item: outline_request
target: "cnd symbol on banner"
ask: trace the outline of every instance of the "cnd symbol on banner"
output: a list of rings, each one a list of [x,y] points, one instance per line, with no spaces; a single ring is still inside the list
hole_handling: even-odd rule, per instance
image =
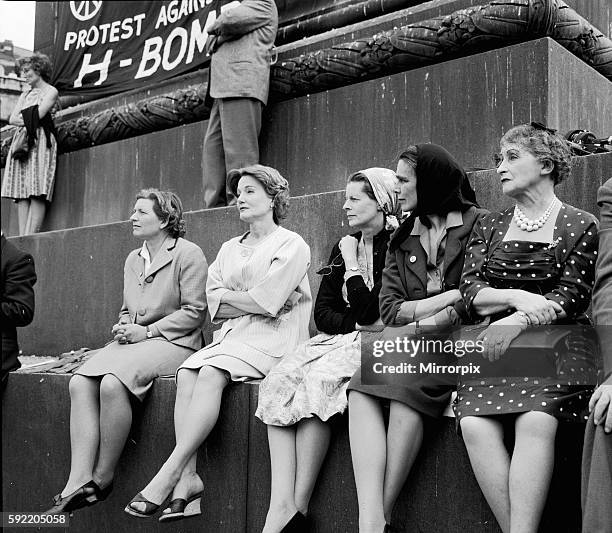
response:
[[[102,0],[95,1],[70,1],[70,8],[72,13],[75,18],[81,21],[85,21],[95,17],[102,5]]]

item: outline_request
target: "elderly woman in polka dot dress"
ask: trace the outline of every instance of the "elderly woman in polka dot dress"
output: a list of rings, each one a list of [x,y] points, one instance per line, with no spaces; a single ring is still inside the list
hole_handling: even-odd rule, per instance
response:
[[[597,244],[597,223],[594,215],[561,202],[555,195],[555,186],[569,174],[570,153],[565,141],[538,123],[513,127],[501,139],[501,158],[497,169],[504,194],[512,198],[516,205],[504,211],[487,215],[476,223],[468,245],[460,290],[469,312],[476,318],[490,317],[490,325],[478,336],[483,342],[485,357],[492,361],[502,358],[510,343],[529,325],[584,323],[594,279]],[[476,478],[503,532],[536,532],[546,499],[554,462],[554,443],[559,420],[582,421],[591,390],[584,380],[567,378],[572,362],[593,352],[568,341],[557,359],[558,377],[494,377],[463,381],[459,386],[455,410]],[[514,425],[515,443],[513,452],[509,454],[504,444],[504,434],[508,421]]]

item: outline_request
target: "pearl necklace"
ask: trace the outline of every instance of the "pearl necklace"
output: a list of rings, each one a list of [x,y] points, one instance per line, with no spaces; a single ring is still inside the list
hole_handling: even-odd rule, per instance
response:
[[[551,203],[542,216],[534,220],[527,218],[520,208],[516,204],[514,211],[514,219],[519,229],[529,232],[535,231],[543,227],[550,216],[554,207],[556,206],[558,200],[555,195]]]

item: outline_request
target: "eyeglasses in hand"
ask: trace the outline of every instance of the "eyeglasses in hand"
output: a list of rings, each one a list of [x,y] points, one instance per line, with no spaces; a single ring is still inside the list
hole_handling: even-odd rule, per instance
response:
[[[326,276],[332,273],[334,267],[339,267],[344,264],[341,252],[333,258],[330,264],[324,266],[317,270],[315,274]]]

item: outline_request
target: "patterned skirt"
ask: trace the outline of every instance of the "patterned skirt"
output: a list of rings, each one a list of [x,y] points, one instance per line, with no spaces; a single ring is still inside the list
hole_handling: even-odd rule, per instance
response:
[[[346,390],[350,379],[360,365],[361,355],[361,339],[360,332],[334,335],[322,334],[316,336],[298,347],[296,351],[282,359],[278,365],[274,367],[260,385],[258,407],[255,415],[268,425],[283,426],[293,425],[302,419],[316,416],[325,422],[335,414],[343,413],[347,406]]]
[[[51,201],[54,187],[57,156],[57,143],[54,136],[50,135],[50,146],[47,146],[47,139],[44,131],[41,126],[37,131],[37,140],[25,160],[16,160],[11,156],[13,148],[12,144],[7,160],[1,190],[1,196],[17,200],[35,197],[44,196],[47,201]],[[14,144],[17,135],[12,138]]]

